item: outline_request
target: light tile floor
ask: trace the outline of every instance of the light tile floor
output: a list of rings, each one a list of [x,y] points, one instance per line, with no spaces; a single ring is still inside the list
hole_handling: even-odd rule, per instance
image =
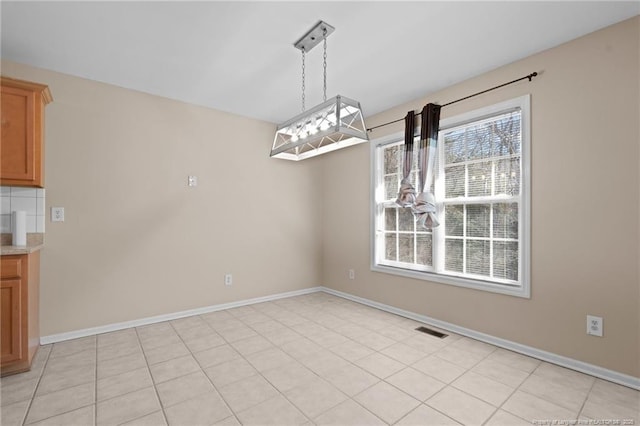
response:
[[[583,424],[638,424],[640,420],[640,392],[457,335],[439,339],[414,330],[420,323],[323,293],[310,294],[44,346],[40,348],[31,371],[1,379],[1,425],[24,425],[181,425],[368,425],[387,424],[410,425],[515,425],[547,420],[579,420]]]

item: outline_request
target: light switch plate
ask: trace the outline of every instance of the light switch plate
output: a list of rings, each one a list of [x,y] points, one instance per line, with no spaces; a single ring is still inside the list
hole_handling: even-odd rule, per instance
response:
[[[64,208],[62,207],[51,207],[51,221],[54,222],[64,222]]]

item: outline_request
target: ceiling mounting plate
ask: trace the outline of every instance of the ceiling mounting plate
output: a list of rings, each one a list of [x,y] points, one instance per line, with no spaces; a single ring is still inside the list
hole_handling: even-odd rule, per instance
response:
[[[302,50],[308,52],[325,38],[329,36],[335,29],[334,27],[321,20],[313,27],[302,37],[293,44],[297,49]]]

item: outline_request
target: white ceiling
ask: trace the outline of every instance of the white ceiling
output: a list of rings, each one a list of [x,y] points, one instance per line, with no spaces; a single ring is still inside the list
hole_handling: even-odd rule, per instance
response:
[[[633,16],[640,14],[640,2],[587,1],[523,2],[394,2],[390,1],[318,2],[10,2],[2,0],[1,5],[1,58],[277,123],[300,112],[301,80],[301,53],[291,45],[320,19],[337,28],[328,39],[328,97],[340,94],[360,101],[366,116],[371,115]],[[307,53],[307,108],[322,101],[322,45]]]

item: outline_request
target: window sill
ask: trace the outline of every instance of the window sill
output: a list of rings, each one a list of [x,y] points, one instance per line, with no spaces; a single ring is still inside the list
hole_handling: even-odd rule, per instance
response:
[[[431,272],[421,271],[417,271],[384,265],[372,264],[371,271],[383,273],[433,282],[467,288],[506,295],[530,299],[530,290],[528,285],[512,286],[458,277],[443,275]]]

